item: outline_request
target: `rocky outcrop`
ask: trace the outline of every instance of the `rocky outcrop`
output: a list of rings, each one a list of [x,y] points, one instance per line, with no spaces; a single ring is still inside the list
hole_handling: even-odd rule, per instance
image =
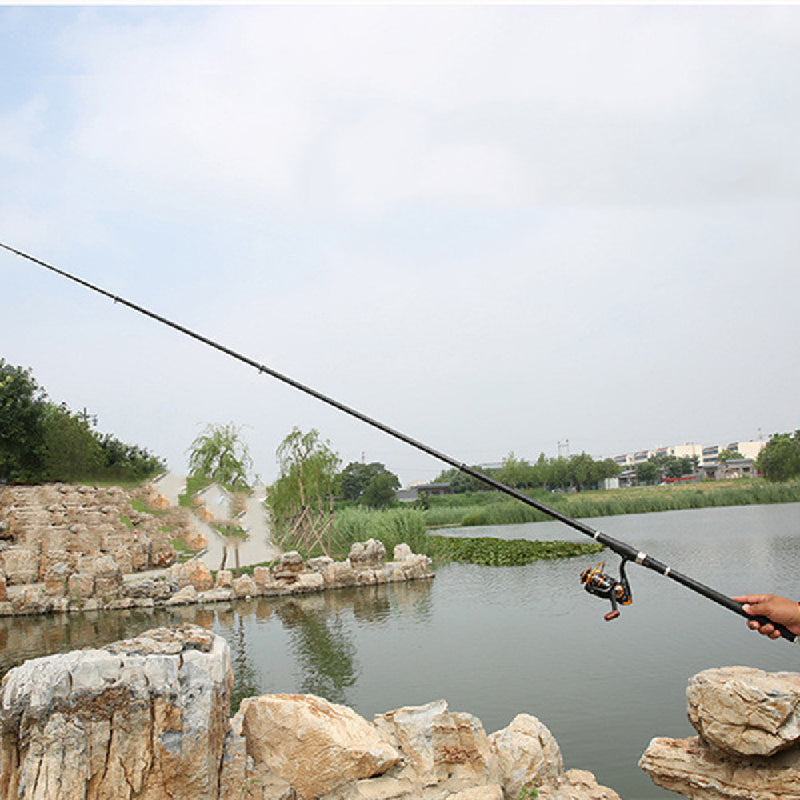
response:
[[[656,784],[695,800],[770,800],[774,798],[800,799],[800,675],[793,673],[767,673],[757,669],[741,667],[729,667],[701,672],[690,680],[687,690],[689,719],[699,735],[688,739],[653,738],[639,763]]]
[[[40,486],[14,486],[0,488],[0,564],[9,585],[24,585],[48,581],[48,575],[52,577],[47,593],[55,597],[59,585],[53,569],[70,574],[86,574],[92,562],[102,557],[113,557],[121,573],[125,573],[169,566],[176,558],[165,527],[184,529],[186,522],[184,509],[164,509],[164,499],[149,486],[129,492],[117,487],[102,488],[61,484],[49,484]],[[66,582],[62,580],[60,595],[67,595]],[[136,509],[145,505],[153,510],[152,514]]]
[[[175,629],[157,629],[130,640],[119,642],[99,650],[83,650],[29,661],[6,674],[0,691],[0,796],[5,800],[66,800],[104,798],[159,800],[182,797],[204,800],[218,799],[219,767],[229,723],[229,707],[232,678],[227,642],[202,628],[187,626]]]
[[[240,707],[241,731],[247,743],[246,750],[256,766],[262,766],[291,785],[299,800],[311,800],[347,783],[382,774],[400,761],[400,754],[380,731],[350,709],[311,695],[278,694],[246,699]]]
[[[546,727],[530,715],[519,715],[507,728],[488,737],[478,719],[469,713],[451,711],[444,700],[387,712],[369,722],[351,709],[312,695],[278,694],[245,699],[233,720],[228,719],[231,683],[230,654],[224,639],[193,625],[157,630],[102,648],[32,660],[10,671],[0,684],[0,800],[224,800],[518,800],[523,786],[535,786],[546,800],[620,800],[612,790],[598,786],[590,772],[563,771],[559,747]]]
[[[375,585],[431,578],[431,560],[425,555],[413,554],[407,545],[397,545],[395,561],[386,563],[374,554],[385,552],[381,543],[373,541],[352,546],[357,553],[372,553],[354,568],[349,559],[338,563],[324,556],[306,561],[296,552],[283,553],[273,566],[255,566],[252,576],[245,574],[234,578],[232,571],[220,570],[215,578],[201,558],[174,565],[157,577],[124,580],[117,559],[108,555],[80,558],[78,572],[73,572],[66,562],[56,562],[46,571],[44,585],[14,586],[4,594],[5,586],[0,569],[0,616],[109,609],[143,608],[229,601],[241,598],[294,595],[361,585]]]

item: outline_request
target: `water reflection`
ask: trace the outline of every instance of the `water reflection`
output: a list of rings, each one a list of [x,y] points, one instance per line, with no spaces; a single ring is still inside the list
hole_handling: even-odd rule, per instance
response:
[[[151,628],[191,623],[216,631],[229,642],[234,673],[232,708],[235,712],[243,698],[273,691],[297,691],[318,694],[334,702],[347,703],[347,690],[356,684],[360,674],[355,629],[386,626],[388,620],[407,617],[413,626],[431,617],[431,581],[417,581],[404,584],[384,585],[282,598],[262,598],[210,605],[51,616],[0,617],[0,676],[27,659],[71,650],[103,646],[117,640],[133,637]],[[268,632],[264,646],[265,626]]]

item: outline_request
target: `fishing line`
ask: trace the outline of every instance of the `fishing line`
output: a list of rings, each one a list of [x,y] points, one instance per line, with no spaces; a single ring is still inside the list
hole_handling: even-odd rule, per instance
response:
[[[581,574],[581,581],[587,591],[597,596],[610,600],[613,610],[605,615],[606,619],[613,619],[620,614],[616,604],[627,605],[632,601],[630,587],[625,571],[625,565],[631,561],[674,581],[745,618],[771,624],[787,641],[800,643],[800,638],[784,627],[764,617],[747,614],[741,604],[726,595],[683,574],[654,558],[578,520],[572,518],[474,468],[407,435],[349,406],[222,344],[129,300],[22,251],[0,242],[0,247],[26,260],[44,268],[149,318],[171,328],[302,392],[412,447],[557,520],[607,547],[621,557],[620,579],[604,573],[602,564]]]

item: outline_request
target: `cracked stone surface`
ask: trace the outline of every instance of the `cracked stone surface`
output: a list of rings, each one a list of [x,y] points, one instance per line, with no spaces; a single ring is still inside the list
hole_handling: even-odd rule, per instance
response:
[[[162,800],[167,797],[191,797],[200,800],[217,800],[223,741],[227,731],[232,680],[229,649],[226,641],[197,626],[152,630],[136,638],[115,643],[103,649],[90,649],[31,660],[7,673],[0,687],[0,797],[24,800],[101,800]]]

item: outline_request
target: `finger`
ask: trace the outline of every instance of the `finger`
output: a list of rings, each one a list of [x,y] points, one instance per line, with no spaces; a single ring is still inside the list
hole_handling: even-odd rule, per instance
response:
[[[776,630],[771,634],[770,633],[769,638],[774,639],[772,640],[780,638],[781,634],[780,631]]]
[[[749,620],[747,624],[750,629],[756,631],[760,630],[760,625],[758,621],[754,620]]]
[[[768,623],[760,626],[759,631],[762,635],[772,637],[773,633],[780,635],[775,629],[773,625]]]

